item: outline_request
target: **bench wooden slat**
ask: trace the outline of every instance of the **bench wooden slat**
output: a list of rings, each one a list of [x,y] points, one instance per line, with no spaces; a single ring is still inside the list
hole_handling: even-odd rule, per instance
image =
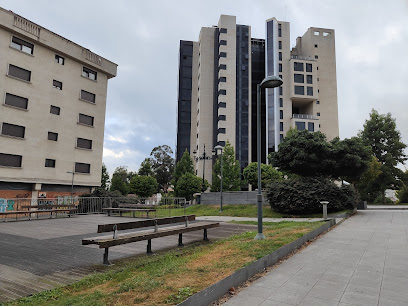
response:
[[[158,207],[156,205],[142,204],[126,204],[120,203],[122,204],[118,204],[118,207],[123,208],[154,208]]]
[[[51,210],[36,210],[18,211],[12,211],[0,212],[0,215],[19,214],[27,214],[40,213],[57,212],[69,212],[77,210],[75,209],[53,209]]]
[[[186,228],[184,225],[168,227],[160,229],[156,232],[148,231],[144,231],[131,233],[121,234],[115,239],[111,236],[107,236],[88,238],[83,239],[82,242],[83,245],[95,244],[99,245],[99,248],[106,248],[114,246],[119,245],[161,237],[194,231],[204,229],[219,227],[219,222],[199,222],[191,224]]]
[[[153,226],[157,225],[161,225],[177,223],[185,222],[187,217],[188,221],[195,221],[195,215],[188,215],[188,216],[172,217],[137,221],[133,222],[129,222],[109,224],[98,225],[98,233],[109,232],[113,231],[115,225],[117,230],[124,230],[140,228]]]
[[[27,209],[36,208],[54,208],[61,207],[68,208],[72,208],[76,207],[76,205],[72,205],[71,204],[67,205],[33,205],[21,206],[21,208],[29,208]]]
[[[101,210],[108,211],[117,211],[121,212],[120,211],[124,212],[131,211],[129,212],[134,211],[138,211],[147,212],[145,211],[153,212],[157,210],[155,209],[146,209],[130,208],[104,208]]]

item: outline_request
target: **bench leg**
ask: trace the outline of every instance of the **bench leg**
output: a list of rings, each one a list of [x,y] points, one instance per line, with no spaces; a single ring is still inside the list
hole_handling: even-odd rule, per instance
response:
[[[108,216],[110,216],[111,212],[109,210],[108,212]]]
[[[120,217],[122,217],[122,211],[120,211]]]
[[[204,236],[203,240],[205,241],[209,241],[208,237],[207,236],[207,229],[204,229]]]
[[[147,249],[147,253],[148,255],[153,254],[151,247],[151,239],[148,239]]]
[[[105,248],[104,254],[103,257],[103,264],[106,265],[111,265],[111,264],[108,259],[108,252],[109,248]]]
[[[184,246],[182,242],[182,233],[180,233],[179,236],[178,243],[178,247],[183,247]]]
[[[146,211],[147,215],[147,218],[149,218],[149,213],[150,212]]]

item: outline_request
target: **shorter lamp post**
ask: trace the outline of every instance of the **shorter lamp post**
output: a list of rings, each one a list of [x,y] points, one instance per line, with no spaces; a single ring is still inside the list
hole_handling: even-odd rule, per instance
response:
[[[73,203],[73,192],[74,176],[75,172],[74,169],[71,171],[67,171],[67,173],[72,174],[71,190],[71,206]]]
[[[218,150],[220,150],[220,166],[221,170],[220,175],[221,175],[220,180],[221,180],[220,187],[220,212],[224,211],[223,210],[223,155],[223,147],[220,145],[218,145],[214,147],[214,149],[218,154]]]
[[[320,203],[322,204],[323,208],[323,216],[324,220],[328,220],[327,213],[327,205],[330,203],[327,201],[321,201]]]
[[[263,233],[262,214],[262,197],[261,174],[261,112],[260,108],[261,100],[260,102],[261,96],[261,90],[268,88],[273,88],[281,86],[283,83],[282,79],[276,76],[267,76],[261,83],[257,85],[257,145],[258,179],[258,188],[257,201],[258,223],[258,232],[254,239],[260,240],[266,238]]]
[[[206,154],[205,147],[205,143],[204,146],[204,150],[202,155],[197,157],[195,157],[196,162],[200,160],[203,160],[203,180],[202,185],[204,189],[205,184],[205,160],[212,160],[213,157]],[[195,149],[193,152],[193,155],[196,155],[197,153],[197,151]],[[216,151],[212,151],[213,155],[215,152]],[[202,190],[204,191],[206,190]]]

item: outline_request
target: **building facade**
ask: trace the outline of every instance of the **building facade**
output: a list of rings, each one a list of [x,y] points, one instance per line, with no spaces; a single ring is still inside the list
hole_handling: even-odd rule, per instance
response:
[[[33,197],[43,196],[50,197],[69,195],[74,184],[74,194],[85,193],[100,185],[101,174],[107,87],[108,80],[116,76],[117,65],[85,48],[66,39],[12,12],[0,8],[0,95],[2,102],[0,109],[0,198]]]
[[[188,41],[180,41],[179,72],[178,120],[176,157],[178,161],[186,149],[194,156],[202,156],[205,146],[209,156],[215,145],[224,146],[227,140],[234,147],[236,157],[242,170],[250,163],[257,160],[256,147],[256,128],[257,124],[256,109],[256,87],[266,76],[275,75],[282,77],[283,85],[278,88],[265,90],[261,97],[261,134],[262,162],[266,163],[268,154],[277,150],[280,142],[291,127],[300,130],[321,131],[330,139],[339,136],[338,125],[337,91],[334,29],[309,28],[303,36],[297,38],[295,47],[290,49],[290,24],[273,18],[266,21],[265,25],[266,31],[265,39],[251,38],[251,26],[236,24],[236,16],[221,15],[217,26],[201,28],[198,42]],[[198,176],[204,176],[210,183],[213,163],[197,160],[195,167]]]

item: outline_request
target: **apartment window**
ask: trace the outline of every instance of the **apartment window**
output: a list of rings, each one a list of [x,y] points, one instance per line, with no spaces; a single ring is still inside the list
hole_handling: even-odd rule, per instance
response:
[[[306,63],[306,72],[312,72],[312,64],[308,63]]]
[[[55,55],[55,62],[61,65],[64,65],[65,59],[62,57],[58,55]]]
[[[9,66],[8,75],[25,81],[30,82],[31,78],[31,71],[15,66],[10,64]]]
[[[283,110],[280,110],[280,119],[283,119]]]
[[[279,52],[279,60],[282,61],[282,52]]]
[[[3,121],[1,134],[3,135],[21,138],[24,138],[25,134],[25,127],[17,125],[6,123],[5,124]]]
[[[218,108],[226,108],[226,102],[219,102],[218,104]]]
[[[12,38],[11,47],[15,48],[16,49],[32,55],[33,53],[34,45],[28,42],[13,36]]]
[[[280,107],[283,107],[283,99],[281,98],[279,98]]]
[[[309,96],[313,96],[313,87],[309,87],[308,85],[307,90],[307,95]]]
[[[219,58],[226,58],[227,57],[227,53],[225,52],[220,52],[219,54]]]
[[[218,134],[225,134],[226,133],[226,129],[224,128],[219,128],[218,130]]]
[[[308,131],[313,132],[314,132],[314,123],[312,122],[308,122]]]
[[[279,41],[278,44],[280,51],[282,48],[282,41]]]
[[[219,66],[219,70],[226,70],[227,68],[228,67],[224,64],[220,64]]]
[[[309,84],[313,84],[313,79],[312,75],[307,75],[307,83]]]
[[[75,165],[75,173],[90,173],[90,164],[76,162]]]
[[[315,59],[318,59],[318,55],[315,55]]]
[[[227,33],[227,29],[225,28],[220,28],[220,33],[228,34]]]
[[[278,24],[278,37],[282,37],[281,28],[281,24]]]
[[[302,131],[306,129],[305,122],[301,122],[297,121],[296,120],[295,125],[297,129],[297,130]]]
[[[226,144],[225,141],[218,141],[217,145],[219,145],[223,147],[225,147]]]
[[[320,32],[318,31],[314,31],[314,35],[317,36],[321,35],[320,34]]]
[[[317,112],[317,116],[320,116],[320,112]]]
[[[313,46],[316,48],[318,48],[318,45],[316,44]]]
[[[227,45],[227,41],[225,40],[220,40],[219,44],[222,45]]]
[[[55,106],[51,105],[50,108],[50,112],[51,114],[60,115],[60,107]]]
[[[323,32],[323,36],[326,37],[330,35],[330,32]]]
[[[58,141],[58,133],[52,132],[48,132],[48,140],[57,141]]]
[[[93,126],[94,124],[94,117],[79,113],[81,114],[79,114],[78,123],[90,126]]]
[[[218,95],[226,95],[226,91],[227,90],[223,89],[218,91]]]
[[[46,159],[45,162],[45,167],[48,167],[55,168],[56,161],[53,159]]]
[[[53,87],[57,89],[62,90],[62,82],[55,80],[53,80]]]
[[[294,71],[304,71],[304,68],[303,63],[299,62],[294,62]]]
[[[280,131],[283,131],[283,122],[280,122]]]
[[[279,64],[279,72],[282,72],[282,64]]]
[[[225,121],[226,119],[226,115],[219,115],[218,117],[218,121]]]
[[[283,87],[279,87],[279,95],[283,95]]]
[[[294,88],[295,94],[302,95],[304,95],[304,86],[294,86]]]
[[[22,156],[20,155],[16,155],[10,154],[0,153],[0,166],[7,167],[21,167],[22,161]]]
[[[219,80],[219,82],[226,82],[226,77],[220,77]]]
[[[320,101],[318,100],[317,99],[316,104],[320,104]]]
[[[294,82],[297,83],[304,83],[304,75],[302,74],[294,74]]]
[[[84,66],[82,72],[82,76],[83,76],[92,80],[97,80],[97,72],[94,71],[85,67]]]
[[[90,149],[92,149],[92,140],[81,138],[77,138],[77,148]]]
[[[83,100],[93,103],[95,103],[95,94],[88,92],[84,90],[81,90],[80,98]]]
[[[284,137],[284,135],[282,134],[280,134],[280,139],[281,143]]]
[[[28,99],[23,97],[17,96],[12,94],[6,93],[5,101],[4,104],[10,106],[22,109],[27,109],[28,107]]]

